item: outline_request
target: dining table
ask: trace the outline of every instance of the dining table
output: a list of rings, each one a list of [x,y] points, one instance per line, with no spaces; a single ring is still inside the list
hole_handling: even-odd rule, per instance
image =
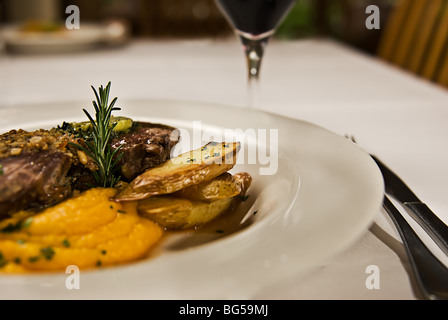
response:
[[[133,39],[119,46],[98,48],[78,52],[50,53],[42,54],[2,52],[0,56],[0,110],[20,110],[21,106],[33,104],[50,104],[84,100],[89,104],[91,99],[91,85],[96,86],[111,81],[113,94],[123,101],[152,99],[180,101],[202,104],[233,106],[234,117],[238,117],[238,110],[252,108],[271,114],[312,124],[341,137],[354,137],[358,148],[375,155],[403,179],[443,222],[448,223],[448,89],[382,60],[373,55],[331,38],[307,38],[291,40],[273,38],[265,48],[259,82],[257,105],[252,107],[249,102],[246,63],[240,43],[237,38],[231,37],[188,39]],[[417,300],[424,299],[415,280],[402,241],[389,216],[379,202],[375,215],[363,231],[343,247],[320,261],[311,269],[252,291],[250,295],[230,297],[254,300]],[[448,266],[448,259],[412,219],[403,212],[407,220],[442,263]],[[369,285],[375,271],[375,286]]]

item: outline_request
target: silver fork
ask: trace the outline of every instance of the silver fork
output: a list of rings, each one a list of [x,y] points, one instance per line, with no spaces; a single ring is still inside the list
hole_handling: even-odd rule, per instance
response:
[[[399,211],[385,194],[383,201],[383,206],[385,210],[391,218],[401,238],[417,283],[424,297],[431,300],[448,300],[448,268],[437,259],[418,236]],[[355,137],[346,135],[345,137],[356,143]]]

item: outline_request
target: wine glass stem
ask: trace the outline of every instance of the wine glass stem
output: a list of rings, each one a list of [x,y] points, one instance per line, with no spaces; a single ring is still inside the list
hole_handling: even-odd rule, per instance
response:
[[[253,109],[257,109],[260,108],[260,81],[258,77],[250,76],[249,74],[248,85],[248,94],[247,99],[248,99],[247,103],[249,107]]]
[[[262,37],[263,38],[250,39],[246,37],[241,35],[240,37],[242,42],[246,57],[247,61],[248,71],[248,83],[249,101],[248,103],[250,107],[255,108],[259,107],[259,77],[262,59],[263,57],[264,49],[268,41],[270,36]]]

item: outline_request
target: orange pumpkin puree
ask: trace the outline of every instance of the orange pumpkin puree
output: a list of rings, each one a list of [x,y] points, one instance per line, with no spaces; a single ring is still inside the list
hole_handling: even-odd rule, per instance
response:
[[[47,209],[26,219],[14,217],[0,222],[0,272],[17,273],[41,271],[64,271],[68,265],[75,265],[81,269],[86,269],[128,262],[143,258],[163,235],[163,229],[153,222],[138,215],[135,202],[117,203],[110,200],[118,191],[111,188],[95,188],[86,191],[55,206]],[[15,216],[27,216],[26,211]]]

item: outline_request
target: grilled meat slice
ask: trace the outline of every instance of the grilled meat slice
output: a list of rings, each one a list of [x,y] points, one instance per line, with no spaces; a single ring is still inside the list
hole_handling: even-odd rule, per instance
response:
[[[71,188],[67,177],[67,173],[71,165],[71,157],[67,154],[62,152],[48,151],[25,153],[17,156],[5,158],[0,160],[2,171],[0,178],[0,218],[4,218],[13,213],[19,210],[28,209],[41,209],[59,202],[66,198],[71,192]]]
[[[157,165],[169,159],[172,148],[178,143],[179,137],[175,128],[156,124],[140,123],[137,127],[130,132],[121,134],[112,140],[111,147],[112,151],[121,146],[120,152],[121,158],[117,165],[121,167],[121,174],[124,179],[130,181],[145,170]]]

